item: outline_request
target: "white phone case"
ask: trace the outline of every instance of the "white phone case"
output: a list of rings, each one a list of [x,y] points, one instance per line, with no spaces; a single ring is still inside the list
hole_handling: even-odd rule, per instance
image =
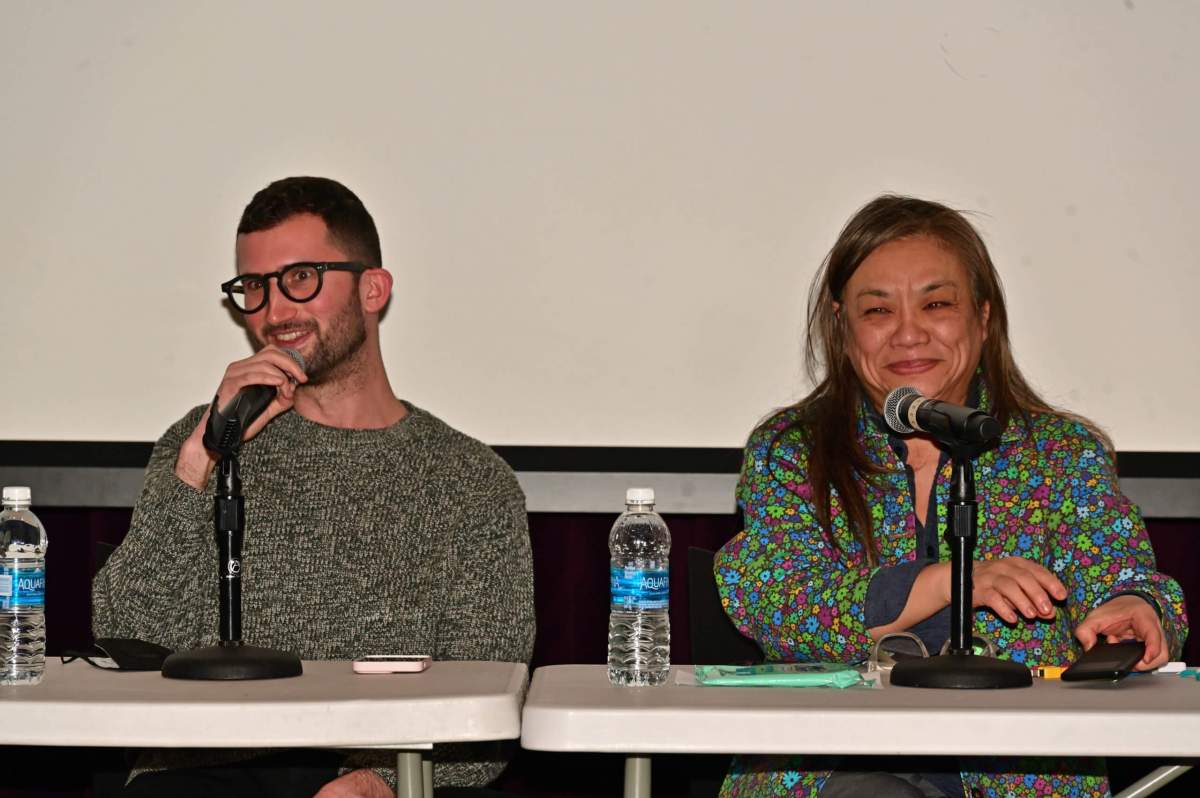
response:
[[[352,666],[354,672],[365,674],[405,673],[420,672],[428,668],[431,663],[431,657],[427,655],[374,655],[354,660]]]

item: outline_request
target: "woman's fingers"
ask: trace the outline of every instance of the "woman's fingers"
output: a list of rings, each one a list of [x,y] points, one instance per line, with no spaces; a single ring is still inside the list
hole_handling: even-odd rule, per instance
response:
[[[1164,631],[1156,610],[1148,601],[1137,595],[1128,594],[1115,597],[1093,609],[1076,628],[1075,635],[1086,650],[1091,648],[1100,637],[1110,642],[1132,639],[1142,640],[1145,648],[1142,658],[1136,666],[1137,670],[1150,670],[1166,663],[1169,658],[1169,651]]]
[[[1065,588],[1059,580],[1045,568],[1025,558],[1012,557],[979,561],[975,564],[973,606],[989,606],[1007,621],[1011,623],[1017,620],[1014,610],[1027,618],[1052,618],[1056,612],[1052,602],[1066,596]],[[996,597],[1002,597],[1004,602],[998,601]]]

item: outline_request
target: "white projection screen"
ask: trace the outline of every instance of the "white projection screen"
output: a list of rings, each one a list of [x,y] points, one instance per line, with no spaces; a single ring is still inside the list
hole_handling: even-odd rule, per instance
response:
[[[1042,2],[345,2],[48,2],[0,5],[0,242],[3,246],[0,349],[4,378],[0,441],[151,441],[190,407],[210,399],[225,365],[251,350],[221,302],[218,285],[233,273],[234,227],[250,195],[275,178],[303,173],[335,177],[357,192],[374,214],[397,286],[381,330],[385,357],[396,393],[492,445],[738,447],[761,415],[804,394],[801,345],[808,283],[843,223],[857,207],[883,191],[916,194],[974,212],[1005,281],[1017,359],[1046,398],[1097,420],[1123,451],[1200,451],[1200,415],[1191,411],[1200,383],[1200,236],[1200,3],[1141,0]]]

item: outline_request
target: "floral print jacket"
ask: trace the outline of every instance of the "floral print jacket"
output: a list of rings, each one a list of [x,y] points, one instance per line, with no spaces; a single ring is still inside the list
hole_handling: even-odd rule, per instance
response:
[[[769,660],[862,663],[868,658],[871,645],[864,618],[868,587],[878,571],[916,559],[915,517],[906,469],[865,404],[859,414],[858,434],[868,456],[886,471],[873,482],[862,481],[879,549],[879,566],[868,566],[863,550],[850,533],[835,492],[830,506],[838,549],[833,548],[816,522],[807,475],[807,451],[793,411],[782,411],[751,436],[737,493],[747,527],[717,554],[715,573],[724,608],[741,632],[757,641]],[[1178,659],[1187,630],[1182,591],[1174,580],[1155,571],[1155,558],[1138,509],[1120,493],[1111,456],[1081,423],[1057,414],[1035,414],[1029,419],[1011,419],[997,446],[978,457],[975,470],[979,508],[976,560],[1021,555],[1055,572],[1069,592],[1053,623],[1022,620],[1010,625],[987,609],[977,610],[975,631],[993,639],[1002,657],[1031,665],[1066,665],[1080,649],[1071,632],[1093,608],[1119,593],[1135,592],[1156,602],[1173,659]],[[972,795],[1107,795],[1108,787],[1102,760],[963,759],[963,790]],[[828,774],[830,764],[800,757],[758,757],[736,760],[721,793],[726,796],[815,796]],[[944,536],[951,467],[947,461],[936,477],[937,520],[941,559],[950,559]]]

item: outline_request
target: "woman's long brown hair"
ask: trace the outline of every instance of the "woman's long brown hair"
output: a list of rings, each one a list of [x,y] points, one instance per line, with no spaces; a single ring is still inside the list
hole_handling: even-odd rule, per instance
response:
[[[873,565],[878,559],[875,537],[861,482],[876,480],[882,470],[869,459],[857,436],[857,413],[864,394],[847,352],[848,329],[844,314],[837,311],[844,287],[861,263],[877,248],[895,240],[926,235],[957,257],[967,270],[976,314],[986,302],[990,308],[981,358],[982,375],[991,399],[990,412],[1005,427],[1011,418],[1037,412],[1058,412],[1044,401],[1024,378],[1012,357],[1003,289],[984,242],[963,214],[939,203],[904,196],[882,195],[861,208],[846,224],[814,279],[809,294],[805,367],[815,389],[799,402],[772,415],[759,429],[767,428],[779,414],[795,411],[797,420],[774,434],[769,453],[781,435],[798,427],[808,447],[808,478],[817,519],[834,549],[839,548],[832,529],[831,503],[833,490],[837,492],[849,528]],[[1079,418],[1110,450],[1111,442],[1093,425]]]

